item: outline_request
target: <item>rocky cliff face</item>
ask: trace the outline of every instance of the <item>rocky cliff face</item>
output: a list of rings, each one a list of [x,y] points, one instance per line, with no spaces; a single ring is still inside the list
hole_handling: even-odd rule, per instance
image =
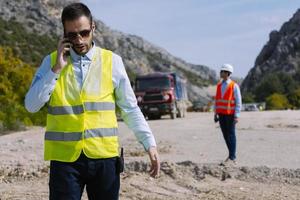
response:
[[[242,92],[253,92],[258,85],[265,76],[271,73],[281,72],[286,73],[292,76],[300,70],[300,8],[288,22],[284,23],[280,30],[278,31],[275,30],[270,33],[269,40],[265,46],[262,49],[255,62],[255,66],[252,68],[243,82],[242,87]]]
[[[188,63],[183,60],[173,56],[163,49],[148,42],[137,36],[125,34],[117,31],[112,30],[99,20],[96,20],[97,29],[95,33],[95,40],[97,44],[104,48],[109,49],[122,56],[125,65],[128,73],[131,78],[138,74],[143,74],[156,71],[161,71],[166,72],[171,71],[175,71],[188,80],[188,93],[191,100],[200,99],[207,99],[207,95],[203,87],[216,82],[216,75],[214,71],[203,65],[195,65]],[[13,1],[9,0],[0,0],[0,18],[7,20],[14,20],[22,23],[27,31],[39,34],[46,34],[58,36],[62,35],[62,28],[60,20],[61,11],[64,6],[75,1],[69,0],[17,0]]]

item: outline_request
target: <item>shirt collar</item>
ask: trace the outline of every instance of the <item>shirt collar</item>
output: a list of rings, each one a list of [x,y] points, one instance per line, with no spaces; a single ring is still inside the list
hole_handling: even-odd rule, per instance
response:
[[[74,61],[80,60],[82,58],[80,57],[86,58],[91,61],[95,50],[95,46],[96,46],[94,42],[92,42],[92,48],[90,48],[90,49],[87,53],[83,55],[78,55],[71,47],[70,53],[71,59]]]
[[[231,79],[229,78],[225,81],[226,80],[222,80],[222,84],[223,83],[229,84],[231,81]]]

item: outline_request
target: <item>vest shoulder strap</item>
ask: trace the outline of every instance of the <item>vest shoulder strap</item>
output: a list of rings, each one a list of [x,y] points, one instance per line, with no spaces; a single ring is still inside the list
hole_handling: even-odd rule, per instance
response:
[[[52,53],[51,51],[50,58],[51,64],[51,68],[55,65],[57,56],[57,51],[53,51]]]

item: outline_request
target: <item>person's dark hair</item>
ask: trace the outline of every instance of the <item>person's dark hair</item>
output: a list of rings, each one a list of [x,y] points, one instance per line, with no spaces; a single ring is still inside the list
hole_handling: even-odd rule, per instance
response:
[[[89,9],[85,4],[81,3],[73,3],[71,4],[70,4],[64,8],[61,16],[61,20],[63,25],[64,25],[65,21],[70,21],[75,20],[82,16],[86,16],[90,21],[92,24],[92,17],[91,13]]]

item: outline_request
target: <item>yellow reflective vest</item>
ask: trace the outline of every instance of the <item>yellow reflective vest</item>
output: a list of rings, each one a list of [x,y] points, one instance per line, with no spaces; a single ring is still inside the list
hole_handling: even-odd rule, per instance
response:
[[[112,77],[112,52],[107,50],[96,47],[90,67],[81,90],[76,80],[73,68],[73,65],[69,57],[67,66],[64,67],[56,83],[55,88],[48,103],[47,126],[46,125],[44,156],[45,160],[54,160],[68,162],[73,162],[79,157],[82,151],[90,158],[109,158],[118,156],[118,150],[119,146],[118,137],[118,127],[115,112],[115,101]],[[51,61],[51,68],[56,64],[57,51],[50,53]]]

